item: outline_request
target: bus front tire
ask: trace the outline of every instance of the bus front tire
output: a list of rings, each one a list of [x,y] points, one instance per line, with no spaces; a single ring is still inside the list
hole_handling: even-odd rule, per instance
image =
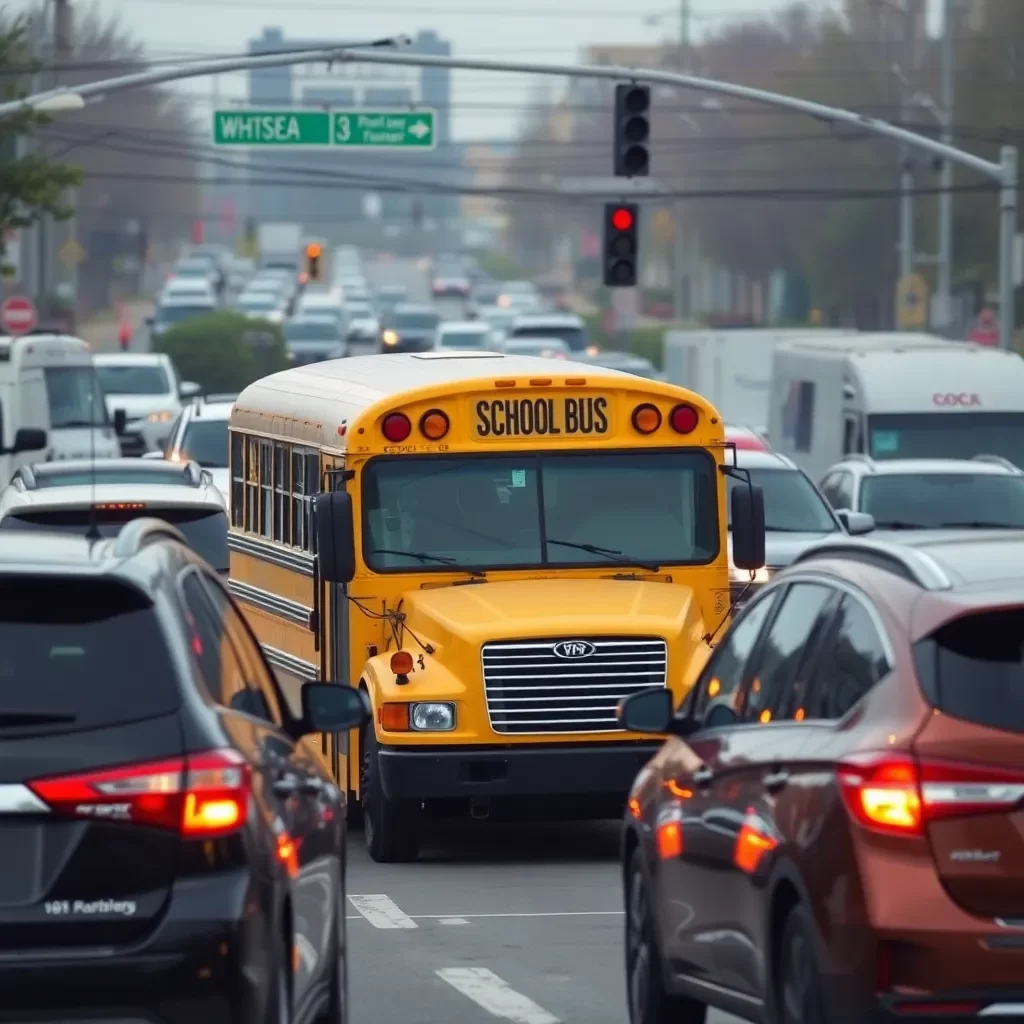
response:
[[[389,800],[384,796],[380,778],[379,746],[372,724],[363,733],[360,784],[364,836],[368,852],[375,862],[390,863],[414,861],[418,856],[420,837],[420,804],[413,800]]]

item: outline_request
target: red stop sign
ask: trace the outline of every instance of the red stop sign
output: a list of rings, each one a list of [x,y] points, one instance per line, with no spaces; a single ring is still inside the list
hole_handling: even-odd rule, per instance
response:
[[[37,315],[35,307],[31,300],[22,296],[11,296],[6,299],[0,307],[0,326],[7,335],[19,335],[27,333],[34,329],[37,323]]]

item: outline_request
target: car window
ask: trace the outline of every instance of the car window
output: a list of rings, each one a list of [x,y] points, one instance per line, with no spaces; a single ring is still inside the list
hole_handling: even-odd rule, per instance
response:
[[[784,716],[799,706],[799,696],[806,681],[800,672],[807,662],[807,655],[818,637],[822,623],[822,613],[834,592],[831,588],[820,584],[796,583],[789,588],[758,652],[756,661],[748,675],[752,677],[739,702],[739,716],[744,721],[765,723]]]
[[[936,529],[972,525],[976,523],[1016,529],[1024,529],[1024,477],[1012,474],[959,473],[900,473],[866,477],[862,484],[861,499],[862,510],[874,516],[877,525],[882,528],[896,524],[925,529]]]
[[[837,473],[834,485],[834,496],[833,507],[837,509],[847,509],[852,510],[854,506],[854,482],[852,474],[845,472]]]
[[[687,716],[698,722],[703,720],[711,704],[736,695],[739,691],[744,675],[744,670],[759,635],[777,599],[777,591],[773,589],[751,604],[731,627],[712,655],[695,689],[695,695],[687,710]]]
[[[814,668],[814,693],[806,710],[807,718],[841,719],[890,669],[886,648],[871,615],[860,600],[847,595],[841,601],[833,624]]]
[[[766,526],[767,531],[784,532],[830,533],[837,530],[837,526],[826,504],[808,479],[801,471],[792,469],[750,469],[750,483],[763,489]],[[727,487],[730,495],[736,486],[746,486],[734,477],[727,477]],[[727,506],[729,512],[731,529],[731,500]]]
[[[269,720],[269,713],[249,686],[243,666],[233,644],[222,616],[218,614],[196,571],[189,571],[181,583],[181,591],[192,633],[191,646],[203,681],[210,696],[217,704]]]
[[[253,698],[255,707],[259,708],[260,716],[280,726],[283,720],[276,688],[253,636],[242,616],[222,589],[214,580],[204,577],[204,586],[230,638],[241,663],[244,675],[250,690],[259,694],[259,698]]]

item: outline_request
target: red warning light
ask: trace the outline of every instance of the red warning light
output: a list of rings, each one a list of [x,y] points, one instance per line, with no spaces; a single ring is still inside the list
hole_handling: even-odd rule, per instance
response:
[[[611,219],[612,226],[619,231],[625,231],[631,228],[634,220],[632,212],[625,208],[618,208],[613,213]]]

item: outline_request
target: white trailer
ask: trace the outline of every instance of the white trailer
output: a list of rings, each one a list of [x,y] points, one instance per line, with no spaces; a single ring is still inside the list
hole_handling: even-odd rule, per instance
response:
[[[688,331],[668,331],[664,340],[664,372],[666,381],[697,392],[712,402],[729,425],[746,426],[762,431],[767,431],[772,360],[772,354],[780,344],[807,338],[849,336],[854,331],[839,329],[788,329],[780,328]]]
[[[293,222],[267,222],[258,225],[257,240],[260,266],[267,268],[293,269],[298,273],[301,260],[302,238],[303,233],[301,224]]]
[[[999,455],[1024,468],[1024,360],[1017,353],[920,334],[898,333],[862,334],[853,337],[807,339],[778,346],[773,356],[769,426],[772,444],[817,480],[836,462],[851,453],[866,453],[876,460],[903,458],[969,458],[981,454]]]

